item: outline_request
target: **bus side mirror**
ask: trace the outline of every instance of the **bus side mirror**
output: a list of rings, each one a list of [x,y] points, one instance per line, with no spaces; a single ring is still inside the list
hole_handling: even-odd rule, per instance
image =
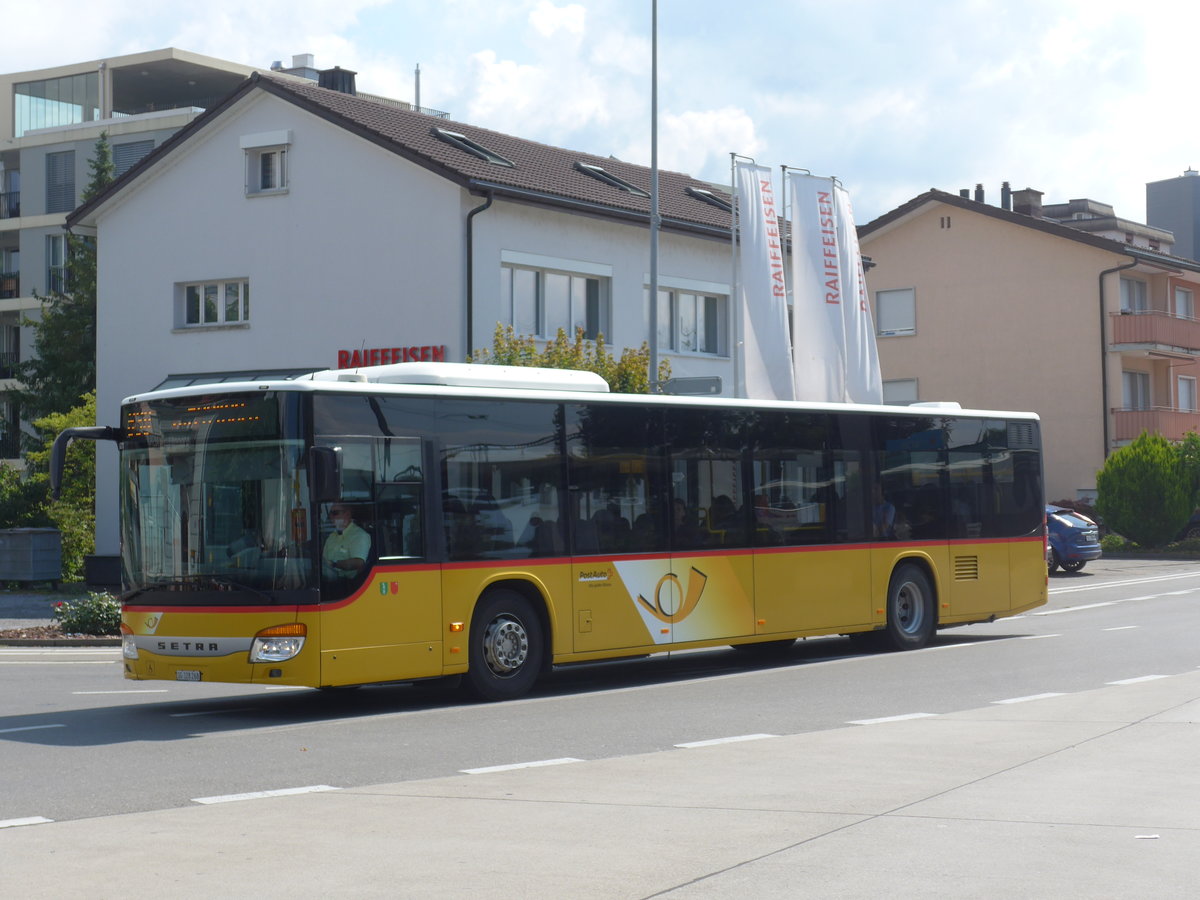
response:
[[[73,440],[78,439],[97,441],[103,440],[119,442],[121,438],[119,429],[108,426],[69,427],[58,435],[52,445],[50,457],[50,470],[49,474],[52,498],[57,501],[60,497],[63,473],[65,466],[67,448]]]
[[[311,447],[309,453],[309,464],[315,503],[330,502],[340,499],[340,478],[337,452],[331,447]]]

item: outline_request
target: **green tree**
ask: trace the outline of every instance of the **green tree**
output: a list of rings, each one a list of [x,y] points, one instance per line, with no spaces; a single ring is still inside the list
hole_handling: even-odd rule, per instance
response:
[[[1143,432],[1138,438],[1113,453],[1097,475],[1097,508],[1108,526],[1128,539],[1146,547],[1159,547],[1171,541],[1188,519],[1193,508],[1193,492],[1186,478],[1178,449],[1160,435]]]
[[[64,413],[76,406],[81,396],[95,388],[96,354],[96,244],[94,238],[69,234],[67,240],[66,283],[46,296],[35,295],[42,303],[41,321],[25,320],[34,330],[33,355],[21,364],[19,374],[23,387],[15,393],[25,418],[35,418],[54,413]],[[106,132],[96,142],[90,165],[90,180],[82,196],[85,203],[104,190],[115,179],[112,155]]]
[[[58,529],[62,538],[62,557],[63,579],[67,581],[82,579],[84,557],[94,552],[95,511],[95,442],[86,440],[74,441],[69,447],[66,457],[60,498],[56,501],[49,499],[49,462],[52,444],[59,433],[68,427],[91,426],[96,424],[95,391],[80,397],[79,405],[64,413],[52,413],[33,422],[42,443],[41,449],[29,451],[25,456],[30,472],[28,479],[29,490],[38,497],[43,513],[44,523]]]
[[[525,366],[591,371],[603,377],[613,392],[630,393],[651,393],[649,346],[644,343],[639,349],[625,348],[619,358],[614,358],[601,333],[594,342],[586,339],[582,328],[577,328],[573,340],[563,328],[539,351],[534,337],[516,335],[513,328],[497,323],[492,348],[477,350],[470,358],[471,362],[500,365]],[[666,381],[670,376],[670,361],[662,360],[659,365],[658,382]]]
[[[1200,507],[1200,435],[1193,431],[1189,431],[1184,436],[1182,440],[1177,446],[1181,466],[1185,482],[1189,489],[1193,508]]]

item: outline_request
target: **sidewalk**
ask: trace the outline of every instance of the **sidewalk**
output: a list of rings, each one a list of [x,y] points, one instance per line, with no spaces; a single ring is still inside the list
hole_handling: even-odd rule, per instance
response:
[[[1200,671],[1159,679],[945,715],[635,756],[11,828],[0,830],[0,869],[11,892],[26,897],[201,897],[230,892],[237,884],[261,897],[564,898],[952,898],[1195,897],[1200,844],[1200,780],[1195,763],[1200,742]]]

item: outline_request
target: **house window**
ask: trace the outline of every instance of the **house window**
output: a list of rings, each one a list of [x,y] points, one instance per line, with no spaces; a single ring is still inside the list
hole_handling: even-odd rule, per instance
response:
[[[181,323],[185,327],[235,325],[248,323],[250,311],[249,283],[245,280],[228,280],[181,285],[182,307]]]
[[[569,272],[513,265],[502,265],[501,322],[512,326],[517,334],[553,338],[561,328],[572,338],[577,328],[582,328],[587,339],[593,340],[609,330],[610,306],[610,279]]]
[[[287,184],[286,157],[286,148],[273,148],[247,152],[248,166],[248,194],[278,193],[286,190]]]
[[[1148,309],[1147,290],[1147,282],[1123,277],[1120,281],[1120,308],[1122,312],[1134,314],[1144,312]]]
[[[1125,409],[1134,410],[1147,410],[1151,408],[1150,399],[1150,373],[1125,371],[1122,375],[1123,397],[1123,405]]]
[[[883,337],[915,334],[915,288],[876,291],[876,304],[877,334]]]
[[[129,170],[154,149],[154,140],[143,140],[116,144],[112,147],[114,170],[114,176],[119,177]]]
[[[1175,287],[1174,292],[1174,315],[1179,318],[1190,319],[1195,319],[1194,295],[1191,290],[1179,287]]]
[[[47,272],[46,287],[48,292],[55,293],[65,293],[67,289],[67,236],[63,234],[53,234],[46,237],[46,252]]]
[[[1197,412],[1197,378],[1190,376],[1179,376],[1177,380],[1177,409],[1186,412]]]
[[[288,149],[293,141],[290,129],[256,134],[244,135],[239,138],[239,146],[245,152],[246,168],[246,194],[250,196],[285,193],[289,183],[288,160]]]
[[[728,356],[728,297],[724,295],[670,288],[658,290],[658,348],[681,352],[724,356]]]
[[[917,379],[896,379],[898,380],[883,381],[882,385],[883,393],[883,403],[890,405],[907,405],[918,401],[918,384]]]
[[[46,213],[69,212],[75,208],[75,152],[71,150],[46,154]]]

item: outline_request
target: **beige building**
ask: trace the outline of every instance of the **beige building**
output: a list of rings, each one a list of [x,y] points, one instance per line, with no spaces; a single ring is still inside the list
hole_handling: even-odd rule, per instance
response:
[[[1196,317],[1196,296],[1200,291],[1200,263],[1171,256],[1172,234],[1116,218],[1110,207],[1088,200],[1043,207],[1039,191],[1006,191],[1001,206],[933,189],[860,228],[862,249],[875,263],[869,275],[886,399],[890,402],[953,400],[967,407],[1038,411],[1043,421],[1047,500],[1091,498],[1094,494],[1095,474],[1110,451],[1149,429],[1175,441],[1200,426],[1197,398],[1200,352],[1200,322]]]

